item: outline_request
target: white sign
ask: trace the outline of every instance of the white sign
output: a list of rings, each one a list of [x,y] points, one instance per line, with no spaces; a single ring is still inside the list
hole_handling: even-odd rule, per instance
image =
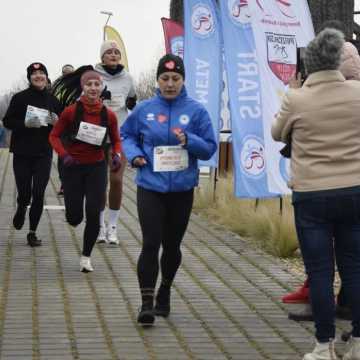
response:
[[[110,107],[113,111],[117,112],[121,109],[125,107],[125,98],[123,94],[117,94],[112,93],[111,98],[111,100],[105,100],[104,103],[105,105]]]
[[[188,151],[181,146],[158,146],[154,148],[154,172],[173,171],[180,171],[184,170],[188,168]]]
[[[40,126],[48,126],[48,122],[50,117],[49,115],[49,111],[48,110],[29,105],[28,104],[25,119],[25,124],[29,122],[32,119],[36,118],[40,121]]]
[[[273,120],[281,105],[282,98],[286,91],[290,78],[296,74],[296,47],[305,47],[314,37],[314,32],[307,0],[247,0],[250,9],[261,81],[261,92],[263,119],[264,143],[268,189],[271,193],[286,194],[290,192],[287,183],[287,176],[285,176],[286,160],[280,155],[279,150],[284,144],[274,142],[271,135],[271,127]],[[259,164],[259,155],[256,155]]]
[[[85,122],[81,122],[79,128],[76,138],[77,139],[90,144],[99,146],[102,144],[104,137],[106,133],[106,128],[104,127],[89,123]]]

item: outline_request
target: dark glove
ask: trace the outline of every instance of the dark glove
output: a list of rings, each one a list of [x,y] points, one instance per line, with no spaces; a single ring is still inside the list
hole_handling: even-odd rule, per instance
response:
[[[121,165],[121,155],[119,154],[113,154],[112,158],[111,167],[111,171],[114,172],[118,171],[120,169]]]
[[[126,105],[127,109],[132,110],[136,105],[137,98],[136,95],[133,97],[127,97],[126,101]]]
[[[100,96],[101,99],[104,100],[111,100],[111,91],[107,89],[107,87],[106,85],[102,92]]]
[[[146,165],[147,163],[145,158],[140,156],[136,157],[132,160],[131,165],[135,168],[140,168]]]
[[[62,158],[62,159],[64,166],[69,167],[69,166],[78,165],[81,163],[70,155],[68,154],[66,155]]]

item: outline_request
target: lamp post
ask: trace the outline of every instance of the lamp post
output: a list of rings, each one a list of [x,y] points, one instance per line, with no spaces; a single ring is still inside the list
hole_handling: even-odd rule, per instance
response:
[[[110,19],[110,18],[113,14],[112,12],[106,11],[101,11],[100,13],[104,15],[107,15],[108,16],[105,24],[103,30],[103,39],[105,42],[105,29]]]

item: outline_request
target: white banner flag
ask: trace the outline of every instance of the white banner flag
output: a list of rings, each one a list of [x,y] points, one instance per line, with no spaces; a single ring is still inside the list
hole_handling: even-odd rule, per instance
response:
[[[268,190],[273,193],[285,194],[289,193],[287,182],[289,175],[289,161],[280,155],[279,150],[283,145],[273,141],[271,135],[271,125],[276,114],[279,110],[283,96],[286,91],[290,78],[296,74],[296,47],[304,47],[315,37],[309,8],[306,0],[248,0],[251,16],[261,80],[261,87],[265,152],[268,186]]]

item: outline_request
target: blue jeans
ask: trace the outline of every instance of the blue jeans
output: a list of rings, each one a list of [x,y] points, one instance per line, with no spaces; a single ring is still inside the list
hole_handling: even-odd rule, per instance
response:
[[[327,195],[302,200],[294,203],[296,228],[307,274],[309,279],[311,298],[316,330],[316,337],[319,342],[326,342],[335,337],[335,300],[333,287],[335,259],[345,294],[352,310],[353,320],[353,336],[360,337],[360,211],[360,194],[352,195],[340,195],[332,196],[330,191]]]

